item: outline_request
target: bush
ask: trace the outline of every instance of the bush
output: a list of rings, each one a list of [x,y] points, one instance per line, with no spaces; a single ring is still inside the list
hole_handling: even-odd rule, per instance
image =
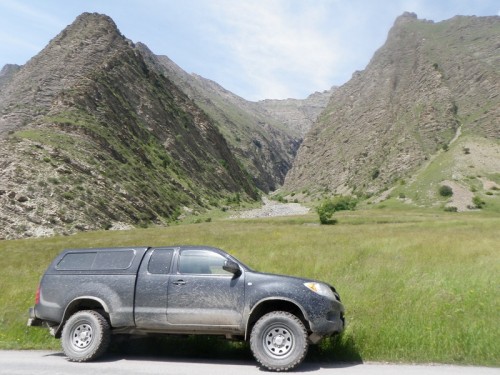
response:
[[[335,224],[337,220],[333,220],[332,217],[335,211],[335,208],[332,201],[331,200],[327,200],[323,202],[316,208],[316,210],[319,216],[320,222],[322,224]]]
[[[474,203],[475,207],[475,208],[479,209],[483,208],[486,204],[486,202],[481,199],[482,198],[476,195],[477,196],[474,196],[472,202]]]
[[[354,198],[346,196],[340,196],[332,199],[328,199],[324,201],[316,208],[321,224],[331,225],[332,224],[336,224],[337,220],[331,218],[336,211],[349,210],[353,210],[357,204],[357,200]]]
[[[458,212],[458,208],[453,206],[447,206],[449,207],[445,207],[444,210],[446,212]]]
[[[336,211],[347,210],[354,210],[357,204],[358,203],[356,198],[348,196],[339,196],[332,199]]]
[[[439,189],[439,194],[444,197],[450,197],[453,195],[453,191],[452,188],[446,185],[442,185]]]

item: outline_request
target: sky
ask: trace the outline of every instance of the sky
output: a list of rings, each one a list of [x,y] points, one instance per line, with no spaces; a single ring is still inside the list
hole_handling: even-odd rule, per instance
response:
[[[417,13],[418,18],[438,22],[459,15],[491,16],[500,14],[500,2],[496,0],[0,0],[0,68],[9,63],[22,65],[38,53],[61,31],[83,12],[96,12],[106,14],[114,20],[122,34],[134,42],[144,42],[156,55],[166,55],[188,73],[194,73],[215,81],[232,92],[248,100],[304,98],[313,93],[346,83],[355,71],[364,69],[377,49],[383,45],[396,18],[406,11]]]

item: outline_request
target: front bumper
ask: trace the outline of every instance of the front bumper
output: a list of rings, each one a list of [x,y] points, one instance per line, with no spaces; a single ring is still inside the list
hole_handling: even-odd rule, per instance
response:
[[[345,320],[343,311],[330,311],[326,317],[312,321],[310,324],[311,331],[317,335],[323,337],[341,333],[344,329],[345,324]]]

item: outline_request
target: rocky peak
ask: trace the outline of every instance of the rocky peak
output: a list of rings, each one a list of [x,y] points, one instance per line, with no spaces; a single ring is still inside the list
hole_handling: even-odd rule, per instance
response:
[[[303,138],[316,120],[319,115],[326,107],[333,93],[337,87],[332,87],[331,89],[320,92],[316,92],[310,95],[305,99],[264,100],[257,103],[267,112],[269,116],[279,122],[283,123],[286,127],[295,131]]]
[[[14,64],[6,64],[2,69],[0,72],[0,93],[6,85],[11,81],[16,73],[20,70],[21,66]]]
[[[83,230],[155,223],[166,223],[177,218],[183,205],[198,208],[219,204],[226,199],[238,200],[258,197],[246,172],[240,165],[212,120],[170,79],[147,64],[145,57],[134,45],[123,37],[109,17],[87,13],[79,17],[16,73],[1,95],[0,142],[0,238],[11,238],[59,233],[72,233]]]
[[[307,188],[328,190],[334,193],[374,193],[388,187],[400,178],[405,178],[452,141],[460,126],[469,133],[496,139],[500,139],[499,104],[498,37],[500,30],[500,17],[459,17],[437,23],[417,19],[415,14],[405,13],[397,19],[384,45],[377,51],[364,71],[355,73],[351,80],[334,92],[327,107],[304,140],[285,182],[285,189],[296,190]]]
[[[112,57],[112,54],[121,50],[131,44],[120,33],[114,22],[107,16],[95,13],[84,13],[58,35],[38,54],[27,62],[13,77],[0,93],[0,138],[9,131],[23,125],[30,118],[45,114],[54,99],[54,94],[73,86],[76,82]]]
[[[418,17],[416,13],[412,12],[405,11],[404,13],[396,18],[394,25],[395,26],[403,25],[403,24],[417,20],[418,20]]]
[[[22,67],[16,64],[6,64],[0,71],[0,78],[12,75],[16,73]]]

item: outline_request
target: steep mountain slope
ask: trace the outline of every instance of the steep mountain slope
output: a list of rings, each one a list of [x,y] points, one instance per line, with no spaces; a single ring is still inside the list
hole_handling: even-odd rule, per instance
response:
[[[14,76],[20,69],[21,67],[17,65],[13,64],[6,64],[0,71],[0,92],[8,85]]]
[[[257,187],[265,192],[273,191],[282,184],[286,174],[290,168],[303,136],[298,127],[303,126],[299,120],[292,124],[283,121],[283,116],[275,116],[260,103],[250,102],[226,90],[216,83],[195,74],[188,74],[166,56],[156,56],[143,44],[138,43],[137,46],[152,69],[164,74],[178,86],[206,112],[215,122],[217,126],[228,142],[231,149],[252,176]]]
[[[305,99],[294,99],[274,100],[268,99],[255,103],[262,108],[269,114],[269,116],[282,123],[288,128],[298,130],[302,139],[310,129],[318,117],[327,105],[336,87],[321,92],[316,92],[310,95]]]
[[[438,23],[417,19],[415,14],[406,13],[397,19],[384,46],[378,50],[364,71],[355,73],[350,81],[335,91],[327,107],[304,140],[292,169],[286,177],[284,189],[290,191],[308,188],[317,191],[327,191],[337,193],[375,193],[389,187],[399,179],[408,178],[442,149],[447,149],[455,136],[489,138],[488,147],[497,148],[500,135],[500,59],[499,53],[500,17],[458,17]],[[497,174],[500,160],[497,156]],[[493,150],[491,155],[499,155]]]
[[[0,238],[10,238],[58,233],[72,233],[79,230],[106,229],[116,226],[139,225],[155,222],[164,223],[177,217],[183,206],[207,206],[225,198],[239,196],[256,198],[256,192],[247,173],[241,168],[223,137],[206,114],[167,78],[150,69],[132,43],[121,35],[110,18],[97,14],[83,14],[49,43],[47,47],[11,77],[0,93]]]

